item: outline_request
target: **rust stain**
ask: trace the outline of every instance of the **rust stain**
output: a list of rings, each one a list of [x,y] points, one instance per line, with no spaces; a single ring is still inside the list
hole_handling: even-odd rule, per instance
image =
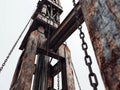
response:
[[[108,0],[106,5],[109,10],[111,11],[113,15],[115,20],[116,20],[117,24],[120,25],[120,12],[119,14],[120,10],[120,7],[117,6],[120,4],[120,2],[116,0]],[[120,27],[120,26],[119,25],[119,27]]]
[[[74,77],[71,63],[72,58],[71,60],[71,54],[69,48],[64,44],[62,44],[59,48],[57,52],[58,54],[59,55],[63,57],[65,57],[66,62],[66,66],[67,80],[67,84],[68,90],[75,90]]]
[[[82,5],[82,9],[84,17],[85,17],[85,21],[87,25],[90,35],[91,40],[94,48],[98,63],[101,73],[106,89],[107,90],[120,90],[120,6],[119,8],[120,2],[117,0],[84,0]],[[89,3],[90,2],[92,3]]]
[[[31,33],[25,49],[25,52],[22,58],[23,60],[19,74],[16,82],[15,85],[14,85],[9,89],[12,90],[30,90],[31,88],[32,77],[35,70],[34,64],[35,60],[36,52],[38,47],[44,47],[44,46],[46,39],[44,33],[44,28],[40,26],[38,29],[39,30],[36,30]]]

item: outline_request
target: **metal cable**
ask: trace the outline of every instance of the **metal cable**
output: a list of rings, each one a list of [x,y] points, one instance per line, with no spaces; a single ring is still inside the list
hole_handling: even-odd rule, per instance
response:
[[[74,67],[73,62],[71,60],[71,64],[75,75],[77,82],[79,89],[80,90],[81,90],[81,87],[78,79],[77,74]]]
[[[10,51],[6,57],[6,58],[2,64],[2,66],[0,68],[0,74],[6,64],[6,62],[7,62],[9,58],[16,46],[18,42],[22,36],[26,29],[32,18],[31,17],[23,30],[15,43]]]
[[[88,75],[90,83],[90,85],[94,88],[92,89],[97,90],[98,82],[96,74],[94,73],[91,65],[92,65],[92,59],[90,55],[89,55],[87,51],[88,47],[88,46],[84,39],[85,37],[85,35],[82,31],[82,26],[81,26],[78,28],[80,32],[80,38],[82,41],[82,48],[85,53],[85,58],[84,56],[85,62],[85,63],[88,67],[89,71],[89,75]],[[94,79],[94,80],[93,81],[93,79]]]
[[[74,67],[72,60],[71,59],[71,63],[73,71],[75,75],[75,79],[76,78],[79,89],[80,90],[81,90],[81,87],[78,79],[77,74]],[[66,54],[65,47],[67,47],[67,42],[65,42],[64,53],[66,59]]]

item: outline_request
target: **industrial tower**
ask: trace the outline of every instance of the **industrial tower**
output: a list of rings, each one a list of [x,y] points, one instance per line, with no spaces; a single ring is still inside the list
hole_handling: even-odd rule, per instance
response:
[[[13,79],[10,90],[30,90],[30,88],[32,88],[34,90],[54,90],[54,77],[61,72],[62,80],[62,89],[65,90],[73,90],[75,89],[74,84],[73,73],[70,64],[71,57],[70,56],[70,52],[68,48],[65,44],[63,44],[58,48],[50,48],[49,43],[50,36],[54,34],[60,24],[60,15],[62,12],[62,8],[59,0],[42,0],[38,2],[37,8],[35,12],[32,17],[33,22],[28,31],[20,47],[21,50],[23,50],[23,52],[18,62],[15,73],[14,74]],[[54,65],[51,64],[50,57],[58,60],[58,62]],[[32,78],[34,77],[33,83],[33,87],[31,87],[32,81]],[[36,64],[35,62],[36,54],[37,56]]]
[[[92,44],[93,45],[96,57],[101,74],[105,87],[106,90],[120,90],[120,1],[118,0],[79,0],[77,4],[76,5],[75,0],[73,0],[74,7],[61,24],[60,21],[60,16],[62,12],[62,8],[59,0],[39,0],[36,11],[35,12],[32,17],[33,22],[28,31],[20,47],[20,49],[24,51],[23,52],[20,57],[15,71],[11,85],[10,90],[30,90],[33,76],[34,76],[33,84],[32,89],[35,90],[54,90],[54,77],[61,72],[62,80],[62,90],[75,90],[74,80],[73,75],[73,71],[72,67],[70,51],[66,44],[63,44],[68,37],[77,29],[81,30],[80,31],[80,37],[82,41],[82,48],[85,53],[85,59],[84,57],[85,62],[88,67],[89,71],[89,78],[90,84],[93,88],[93,90],[97,90],[98,83],[96,75],[93,71],[92,68],[92,59],[88,52],[87,53],[88,45],[85,41],[85,36],[82,30],[81,23],[85,22],[88,29]],[[59,61],[54,65],[51,64],[51,58],[55,58]],[[0,68],[0,73],[3,68],[8,58],[4,61],[4,62]],[[38,56],[37,60],[35,60],[36,55]],[[58,82],[59,84],[59,76],[58,78]],[[59,90],[60,89],[58,84],[58,89]]]

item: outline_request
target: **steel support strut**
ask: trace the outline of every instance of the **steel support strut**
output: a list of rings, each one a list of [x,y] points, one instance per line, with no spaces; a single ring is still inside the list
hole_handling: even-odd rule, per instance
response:
[[[90,36],[94,49],[97,59],[97,60],[101,73],[105,86],[106,90],[120,90],[120,5],[120,1],[118,0],[83,0],[82,5],[82,10],[84,17],[86,23],[89,31]]]
[[[44,31],[44,29],[41,25],[37,30],[33,31],[30,35],[25,49],[23,54],[22,54],[18,63],[17,66],[13,79],[12,84],[10,88],[10,90],[30,90],[31,88],[32,77],[35,70],[34,61],[35,63],[35,58],[38,46],[39,47],[43,47],[46,40],[44,33],[43,35]],[[41,32],[38,32],[39,31]]]

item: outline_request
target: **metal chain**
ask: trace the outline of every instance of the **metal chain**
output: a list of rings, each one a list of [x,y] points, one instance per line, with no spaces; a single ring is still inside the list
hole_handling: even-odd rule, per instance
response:
[[[16,46],[21,37],[26,29],[31,20],[31,17],[23,30],[17,40],[8,54],[6,58],[2,64],[2,66],[0,68],[0,74],[6,64],[6,62],[7,62],[9,58]]]
[[[71,1],[73,2],[73,6],[75,6],[76,5],[75,0]]]
[[[82,48],[85,54],[85,57],[84,57],[86,65],[88,66],[89,72],[89,78],[90,84],[93,88],[93,90],[97,90],[98,82],[96,74],[93,72],[91,65],[92,65],[92,61],[91,57],[88,53],[87,51],[88,47],[87,42],[86,44],[84,37],[85,39],[85,35],[83,31],[82,33],[82,26],[79,26],[79,28],[78,28],[80,32],[80,38],[82,41]],[[76,16],[74,17],[76,17],[76,21],[78,24],[79,25],[79,20],[80,22],[79,17],[77,10],[74,8]],[[73,4],[75,8],[75,0],[73,0]]]
[[[85,63],[88,67],[89,71],[89,79],[90,83],[94,90],[97,90],[98,82],[96,74],[93,72],[91,65],[92,65],[92,61],[91,57],[88,53],[87,51],[88,47],[88,46],[84,39],[85,37],[85,35],[82,31],[82,26],[81,26],[78,28],[80,32],[80,37],[82,41],[82,48],[85,53],[85,58],[84,56],[85,62]]]

